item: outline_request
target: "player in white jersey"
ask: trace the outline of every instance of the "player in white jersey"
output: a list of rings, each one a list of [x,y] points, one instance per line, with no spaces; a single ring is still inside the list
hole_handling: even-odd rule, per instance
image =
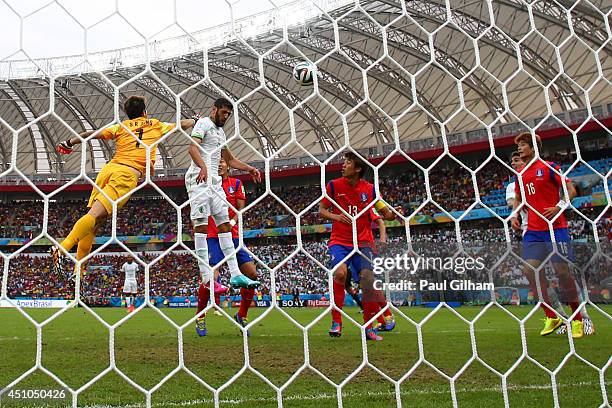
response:
[[[565,318],[569,318],[563,307],[556,290],[550,284],[548,288],[548,293],[552,303],[551,305],[557,313]],[[587,335],[591,335],[595,333],[595,328],[588,315],[586,307],[582,307],[581,312],[583,318],[584,334]],[[506,188],[506,201],[508,206],[512,209],[514,208],[514,201],[516,198],[516,182],[510,182]],[[519,172],[521,168],[525,165],[524,161],[521,159],[518,151],[514,151],[511,156],[511,165],[515,171]],[[521,218],[521,227],[522,235],[524,235],[527,229],[528,221],[528,213],[525,207],[518,212]],[[576,285],[579,301],[583,302],[584,297],[581,289],[576,280]],[[565,334],[567,329],[566,325],[561,325],[556,331],[557,334]]]
[[[192,142],[189,147],[189,151],[192,161],[190,166],[185,175],[185,183],[191,207],[190,216],[194,229],[195,252],[198,256],[199,269],[202,279],[202,284],[206,285],[213,279],[213,273],[208,263],[209,258],[207,242],[208,217],[212,216],[218,229],[219,246],[226,258],[231,277],[230,286],[251,289],[257,287],[260,283],[242,274],[238,266],[228,213],[228,205],[222,185],[222,178],[217,172],[221,156],[231,168],[248,171],[256,182],[261,182],[261,175],[257,169],[235,158],[226,146],[226,137],[223,127],[233,112],[233,104],[225,98],[220,98],[215,101],[209,117],[200,118],[195,125],[192,132]]]
[[[514,208],[514,202],[516,199],[516,182],[512,181],[506,186],[506,193],[505,198],[508,206],[512,209]],[[525,164],[521,158],[518,151],[514,151],[511,156],[511,165],[515,171],[519,171]],[[523,236],[527,229],[527,209],[523,207],[519,212],[521,219],[521,229]]]
[[[128,307],[128,312],[132,312],[134,309],[135,298],[137,293],[137,283],[136,274],[138,271],[138,264],[134,260],[132,256],[128,256],[127,261],[122,265],[121,270],[124,275],[124,285],[123,290],[125,298],[126,304],[127,309]]]

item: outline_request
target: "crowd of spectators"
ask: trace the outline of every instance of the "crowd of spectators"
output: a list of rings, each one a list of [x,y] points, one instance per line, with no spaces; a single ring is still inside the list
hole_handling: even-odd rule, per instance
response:
[[[494,282],[496,286],[526,287],[527,282],[522,271],[519,241],[513,238],[507,243],[505,229],[496,227],[488,220],[473,223],[474,228],[461,230],[461,244],[459,246],[454,228],[419,227],[411,234],[410,248],[402,229],[390,230],[388,245],[379,247],[382,256],[393,257],[399,254],[413,253],[423,257],[451,257],[461,253],[485,259],[485,269],[467,271],[465,276],[477,282]],[[320,237],[304,241],[300,250],[292,243],[247,242],[247,247],[260,261],[256,261],[264,295],[271,292],[273,275],[277,293],[292,293],[296,288],[301,294],[327,292],[329,286],[328,273],[323,266],[328,266],[327,240]],[[10,297],[59,298],[73,298],[75,290],[70,274],[60,275],[49,272],[50,258],[44,254],[24,254],[11,259],[8,270],[8,293]],[[143,262],[149,264],[149,295],[166,297],[195,295],[197,291],[198,273],[197,260],[187,251],[173,251],[162,257],[156,252],[144,252],[137,254]],[[120,269],[128,254],[102,254],[89,259],[80,292],[83,297],[98,299],[121,295],[123,276]],[[570,220],[572,235],[576,240],[574,247],[577,269],[586,272],[586,280],[594,284],[609,276],[612,270],[612,263],[606,257],[596,257],[596,262],[592,261],[597,249],[592,243],[579,241],[584,228],[579,220]],[[392,270],[391,277],[395,280],[414,278],[409,272]],[[140,292],[144,291],[144,265],[138,275]],[[612,222],[607,218],[601,221],[602,228],[609,232],[612,228]],[[222,282],[228,284],[229,275],[223,266],[221,274]],[[610,250],[610,242],[605,235],[603,251]],[[459,275],[445,275],[445,278],[463,278]],[[66,269],[71,270],[73,265],[67,264]],[[432,278],[426,273],[423,278]]]
[[[460,223],[460,246],[454,223],[411,227],[410,247],[402,228],[390,229],[390,244],[380,250],[387,256],[412,251],[424,256],[452,255],[462,250],[474,256],[484,256],[487,267],[484,271],[473,272],[472,279],[483,282],[493,281],[498,286],[524,287],[528,284],[522,271],[519,246],[514,233],[510,229],[508,237],[501,221],[490,219]],[[273,274],[276,293],[291,293],[296,288],[301,293],[322,293],[328,290],[328,272],[310,257],[324,265],[328,264],[326,237],[310,236],[299,251],[291,256],[297,247],[289,243],[248,240],[248,249],[264,263],[258,266],[263,293],[271,293]],[[70,276],[49,273],[50,258],[43,254],[24,254],[9,260],[8,293],[10,297],[69,298],[74,297],[74,283]],[[177,232],[177,216],[180,210],[184,232],[190,233],[189,206],[179,210],[163,198],[132,197],[117,216],[116,235],[157,235]],[[586,280],[595,283],[610,275],[612,265],[606,257],[589,264],[596,249],[593,243],[596,236],[608,252],[612,238],[611,212],[601,214],[603,207],[580,208],[584,217],[574,211],[566,212],[571,234],[575,242],[577,265],[588,265]],[[174,251],[154,262],[149,269],[149,288],[151,296],[180,296],[195,295],[197,291],[198,269],[196,259],[189,252]],[[475,201],[475,193],[471,174],[455,163],[447,160],[428,173],[431,198],[447,212],[464,210]],[[386,201],[406,214],[412,214],[427,198],[424,173],[415,171],[381,172],[379,180],[380,192]],[[123,280],[120,268],[126,256],[105,254],[94,257],[89,261],[80,292],[82,296],[100,299],[121,295]],[[13,200],[0,206],[0,237],[33,238],[43,231],[43,201]],[[323,222],[318,213],[318,201],[322,191],[319,185],[294,186],[272,186],[272,192],[297,214],[315,201],[315,205],[301,216],[301,225],[315,225]],[[269,194],[243,215],[243,225],[247,229],[295,226],[295,219],[279,201]],[[47,232],[56,238],[66,236],[73,224],[85,211],[86,202],[86,198],[67,201],[49,202]],[[475,175],[480,197],[502,189],[512,173],[500,163],[493,160]],[[266,192],[260,187],[247,182],[247,197],[251,203]],[[441,210],[430,204],[420,209],[419,214],[431,216]],[[160,253],[144,252],[138,255],[143,262],[151,263]],[[112,229],[110,220],[98,232],[99,237],[111,235]],[[186,194],[171,194],[170,198],[179,205],[187,200]],[[140,267],[140,291],[144,290],[144,268]],[[555,159],[562,164],[570,156],[560,155]],[[223,270],[222,281],[226,284],[230,276]],[[596,220],[597,235],[588,220]],[[470,168],[474,169],[481,163],[470,163]]]
[[[160,197],[132,197],[117,216],[116,235],[152,235],[177,233],[177,215],[179,211],[172,203]],[[431,199],[447,212],[465,210],[476,200],[471,174],[464,168],[453,162],[445,162],[433,168],[429,173]],[[412,214],[427,198],[424,173],[415,170],[380,174],[379,181],[381,195],[387,202],[407,215]],[[1,210],[0,237],[31,238],[41,234],[43,226],[43,201],[14,200],[3,204]],[[297,186],[272,186],[272,192],[297,214],[314,202],[313,206],[301,216],[301,225],[315,225],[323,222],[318,213],[318,204],[322,188],[318,185],[301,185]],[[292,214],[273,195],[267,195],[242,215],[245,229],[253,229],[294,226],[296,221]],[[73,224],[85,211],[86,199],[49,203],[47,233],[57,238],[66,236]],[[475,175],[480,197],[485,197],[493,192],[503,190],[512,173],[496,160],[491,160]],[[265,194],[263,188],[247,182],[247,195],[250,202]],[[185,206],[181,211],[184,232],[190,233],[189,206]],[[432,203],[420,209],[418,214],[432,216],[441,210]],[[110,236],[113,229],[109,220],[98,232],[98,236]],[[179,205],[187,200],[186,194],[170,194],[170,198]],[[480,163],[472,163],[470,167],[475,168]]]

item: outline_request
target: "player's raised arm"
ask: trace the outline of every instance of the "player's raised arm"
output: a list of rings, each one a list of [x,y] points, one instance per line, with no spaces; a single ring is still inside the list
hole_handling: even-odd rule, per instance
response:
[[[56,145],[56,151],[61,154],[68,154],[72,153],[75,145],[82,143],[82,140],[85,139],[95,133],[97,131],[87,131],[79,133],[79,137],[73,137],[61,142]],[[93,139],[110,139],[110,132],[112,132],[111,128],[104,129],[97,134]]]
[[[180,121],[180,125],[183,130],[187,130],[195,126],[195,125],[199,119],[199,116],[194,116],[194,117],[187,119],[183,119]]]
[[[258,169],[245,163],[234,157],[230,150],[224,147],[221,152],[223,158],[230,167],[240,170],[247,171],[252,177],[255,182],[260,183],[261,181],[261,175]]]

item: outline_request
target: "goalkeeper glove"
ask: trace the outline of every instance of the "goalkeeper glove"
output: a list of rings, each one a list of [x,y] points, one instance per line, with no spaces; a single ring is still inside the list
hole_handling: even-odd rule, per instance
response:
[[[196,114],[192,116],[189,118],[194,120],[194,124],[195,122],[196,124],[201,117],[201,115],[200,114]]]
[[[65,140],[67,141],[60,142],[56,147],[57,152],[61,154],[69,154],[73,152],[73,144],[69,141],[71,140]]]

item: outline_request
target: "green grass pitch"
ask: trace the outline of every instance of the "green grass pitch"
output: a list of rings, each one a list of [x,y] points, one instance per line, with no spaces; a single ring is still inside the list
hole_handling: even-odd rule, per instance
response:
[[[67,310],[42,329],[42,365],[74,388],[79,388],[109,366],[109,330],[82,308]],[[179,359],[177,331],[153,309],[143,309],[117,328],[114,341],[114,354],[117,367],[145,389],[152,388],[177,366]],[[225,318],[208,313],[208,337],[198,338],[191,324],[183,332],[185,366],[213,387],[220,387],[245,365],[243,339],[238,329]],[[304,364],[304,337],[301,330],[279,312],[274,310],[252,328],[248,344],[251,365],[278,387],[284,384]],[[330,319],[328,314],[309,330],[308,343],[310,364],[336,383],[343,381],[363,360],[359,330],[346,321],[341,339],[327,337]],[[453,376],[473,354],[468,326],[446,309],[441,309],[422,327],[425,359],[446,373]],[[509,369],[522,354],[519,323],[494,306],[474,325],[478,355],[491,366],[503,372]],[[36,329],[14,309],[0,309],[0,387],[4,387],[36,363]],[[401,378],[418,361],[419,352],[416,327],[398,316],[396,331],[384,334],[383,342],[367,345],[369,362],[393,379]],[[600,373],[575,357],[570,357],[556,376],[558,398],[561,406],[597,407],[603,403],[602,385],[610,398],[610,368],[601,382]],[[510,407],[553,407],[553,391],[549,374],[525,358],[508,378]],[[422,362],[399,387],[403,407],[440,407],[453,406],[449,382]],[[504,407],[500,378],[475,360],[454,384],[459,407]],[[343,407],[397,407],[394,385],[367,365],[342,388]],[[79,406],[100,407],[145,407],[145,396],[111,371],[79,396]],[[214,407],[212,393],[184,372],[179,372],[152,394],[151,402],[154,407]],[[311,370],[306,368],[283,392],[283,407],[337,407],[337,390]],[[277,407],[277,393],[254,373],[249,370],[219,394],[220,405],[226,407]],[[529,356],[553,371],[570,351],[567,336],[539,337],[542,313],[538,310],[526,323],[526,337]],[[596,326],[597,334],[575,341],[576,353],[598,367],[604,367],[612,357],[612,323],[608,317],[591,307],[590,314]],[[18,385],[17,390],[57,387],[49,377],[38,370]],[[298,323],[307,324],[324,312],[320,309],[285,309]],[[0,406],[68,406],[66,401],[22,401],[1,399]],[[193,316],[194,309],[159,309],[180,326]],[[112,324],[127,315],[125,309],[93,309],[106,321]],[[418,323],[433,310],[414,307],[400,309]],[[40,323],[57,311],[28,309],[30,315]],[[461,307],[456,310],[467,319],[472,319],[483,309],[476,307]],[[518,318],[526,317],[530,306],[507,308]],[[358,321],[362,319],[356,308],[346,308],[347,313]],[[264,309],[250,309],[251,321]],[[612,312],[612,306],[601,306],[608,315]]]

